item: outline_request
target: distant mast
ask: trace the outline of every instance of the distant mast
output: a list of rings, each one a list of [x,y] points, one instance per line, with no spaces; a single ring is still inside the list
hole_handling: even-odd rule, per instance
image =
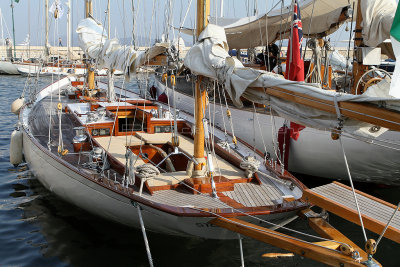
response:
[[[3,25],[3,17],[1,7],[0,9],[0,22],[1,34],[1,38],[4,42],[5,38],[4,40]]]
[[[49,21],[48,15],[49,11],[49,1],[47,0],[45,0],[45,57],[47,61],[49,54],[49,38],[48,33],[49,25],[48,27]]]
[[[108,39],[111,39],[111,28],[110,13],[110,7],[111,9],[110,1],[112,0],[108,0],[107,17],[108,15]]]
[[[114,70],[112,69],[108,69],[107,74],[108,81],[107,92],[107,100],[110,102],[112,102],[116,100],[116,97],[114,87]],[[110,1],[112,0],[108,0],[107,12],[108,20],[108,39],[111,39],[111,32],[110,9],[111,8]]]
[[[14,7],[13,0],[11,0],[11,6],[10,4],[12,11],[12,15],[13,31],[13,38],[14,54],[14,58],[16,58],[16,49],[15,34],[15,30],[14,15]]]
[[[68,0],[67,5],[67,40],[67,56],[68,60],[71,60],[71,0]]]

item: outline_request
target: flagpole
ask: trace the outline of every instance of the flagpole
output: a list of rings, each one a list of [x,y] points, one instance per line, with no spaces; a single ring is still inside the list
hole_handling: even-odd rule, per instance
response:
[[[288,46],[290,49],[289,54],[290,52],[289,60],[289,64],[287,65],[288,67],[286,71],[288,74],[287,76],[289,80],[290,78],[290,68],[292,61],[292,56],[293,38],[292,39],[293,34],[293,30],[294,14],[294,6],[295,0],[292,0],[291,7],[291,30],[289,38],[289,41],[290,47]]]

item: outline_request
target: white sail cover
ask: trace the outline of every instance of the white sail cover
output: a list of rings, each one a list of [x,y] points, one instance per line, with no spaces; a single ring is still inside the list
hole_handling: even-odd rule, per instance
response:
[[[364,43],[368,46],[375,47],[379,45],[385,41],[385,40],[390,39],[390,30],[392,25],[396,10],[397,4],[395,0],[361,0],[361,11],[363,20],[362,23],[362,34]]]
[[[130,75],[134,73],[137,68],[153,58],[167,51],[169,44],[158,44],[145,51],[136,51],[133,46],[121,46],[117,39],[108,40],[103,27],[90,18],[86,18],[79,23],[76,31],[78,34],[81,49],[91,58],[95,59],[99,69],[104,68],[119,70],[125,73],[126,78],[130,78]]]
[[[271,106],[280,116],[303,125],[320,129],[333,128],[337,126],[337,115],[310,108],[306,106],[271,96],[259,91],[254,87],[272,88],[277,87],[293,92],[300,93],[323,100],[333,101],[348,101],[378,103],[385,102],[386,107],[400,111],[400,99],[396,99],[388,95],[389,85],[385,79],[382,83],[370,88],[362,95],[354,95],[343,93],[338,93],[322,89],[318,85],[300,82],[286,80],[282,76],[268,72],[244,67],[242,63],[228,54],[228,47],[226,37],[223,28],[216,25],[209,24],[206,28],[200,35],[198,41],[188,52],[184,61],[185,66],[198,75],[202,75],[213,79],[217,79],[220,83],[225,84],[225,88],[234,104],[239,107],[243,105],[239,97],[243,97],[251,101]],[[346,120],[346,125],[352,129],[349,131],[368,136],[372,135],[367,131],[360,131],[372,126],[365,123],[361,123],[356,121]],[[377,135],[383,132],[375,133]]]
[[[267,14],[256,18],[254,17],[244,18],[232,24],[224,26],[226,33],[229,46],[236,49],[254,47],[264,45],[271,43],[279,39],[284,39],[289,37],[293,7],[291,5],[281,8],[278,7]],[[350,6],[349,0],[299,0],[298,2],[300,7],[302,26],[304,36],[324,36],[336,31],[339,27],[347,18],[346,16],[341,16],[342,12]]]
[[[210,18],[210,22],[224,27],[228,44],[232,48],[239,49],[259,46],[274,42],[279,39],[283,39],[288,38],[290,31],[290,27],[293,7],[291,5],[280,8],[278,7],[264,15],[247,17],[235,20],[223,18]],[[303,34],[306,36],[325,36],[332,33],[337,30],[342,23],[346,21],[348,15],[346,11],[351,5],[352,0],[298,0],[301,13]],[[187,34],[193,34],[193,29],[184,28],[180,30]]]
[[[239,49],[259,46],[274,42],[279,39],[283,39],[287,38],[290,31],[291,13],[293,9],[290,5],[282,8],[278,7],[266,14],[238,19],[217,18],[210,18],[210,22],[224,27],[228,43],[231,48]],[[338,29],[340,25],[348,19],[345,10],[351,7],[354,0],[298,0],[302,18],[302,28],[304,36],[325,36],[332,33]],[[363,19],[362,25],[363,29],[362,33],[364,42],[367,46],[376,47],[386,40],[390,38],[390,30],[396,10],[397,4],[395,0],[361,0],[361,12]],[[187,34],[193,34],[193,30],[185,28],[180,30]],[[355,2],[354,18],[357,13],[357,2]]]

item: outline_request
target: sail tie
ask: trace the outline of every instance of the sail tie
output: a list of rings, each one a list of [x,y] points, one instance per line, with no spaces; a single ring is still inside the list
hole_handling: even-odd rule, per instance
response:
[[[126,155],[125,155],[127,160],[128,170],[126,174],[127,184],[134,184],[135,178],[135,170],[134,166],[138,159],[138,156],[129,149],[127,149]]]

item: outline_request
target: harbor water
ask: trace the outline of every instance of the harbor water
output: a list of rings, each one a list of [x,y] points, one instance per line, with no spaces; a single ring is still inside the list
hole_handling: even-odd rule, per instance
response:
[[[61,200],[44,188],[32,174],[26,165],[15,167],[9,163],[9,148],[10,136],[18,117],[10,112],[10,104],[22,93],[27,77],[0,75],[0,183],[0,267],[11,266],[148,266],[148,261],[141,231],[116,224],[92,215],[85,211]],[[155,266],[240,266],[240,257],[239,242],[235,240],[209,240],[197,238],[186,238],[148,233],[149,242]],[[297,256],[266,258],[261,256],[266,253],[288,253],[285,251],[245,237],[243,244],[245,266],[323,266],[322,264]],[[400,266],[400,245],[384,238],[378,248],[376,259],[385,266]],[[400,187],[384,187],[368,184],[356,184],[357,188],[396,205],[400,199]],[[329,222],[361,247],[365,247],[361,228],[331,214]],[[301,181],[311,188],[331,181],[327,180],[301,176]],[[304,220],[296,220],[287,226],[303,232],[313,233]],[[40,79],[38,85],[39,89],[51,82],[52,77]],[[367,231],[368,238],[377,239],[377,235]],[[127,86],[131,88],[136,88],[136,83],[133,79]],[[283,233],[290,234],[286,229]]]

